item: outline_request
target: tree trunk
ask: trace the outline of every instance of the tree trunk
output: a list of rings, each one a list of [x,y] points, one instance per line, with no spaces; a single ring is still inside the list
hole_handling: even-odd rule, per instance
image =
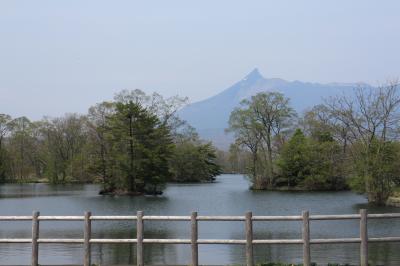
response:
[[[269,174],[268,181],[268,186],[271,187],[272,187],[273,181],[273,167],[272,152],[271,133],[269,129],[266,143],[267,141],[268,157],[268,170]]]
[[[129,131],[130,141],[129,139],[130,145],[130,171],[129,176],[130,188],[131,192],[136,191],[135,179],[134,172],[134,150],[133,131],[133,127],[132,114],[129,118]]]
[[[253,177],[256,181],[256,173],[257,175],[256,171],[257,155],[257,151],[256,151],[254,152],[253,153]]]
[[[100,148],[101,164],[101,168],[103,183],[104,190],[107,182],[106,173],[106,167],[105,152],[104,143],[101,143]]]

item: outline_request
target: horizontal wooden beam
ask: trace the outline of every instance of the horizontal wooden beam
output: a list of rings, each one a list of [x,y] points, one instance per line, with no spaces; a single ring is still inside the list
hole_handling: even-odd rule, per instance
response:
[[[327,244],[350,243],[359,243],[361,242],[360,238],[335,238],[331,239],[310,239],[310,244]],[[252,241],[253,244],[301,244],[303,243],[302,239],[257,239]],[[236,239],[198,239],[196,244],[246,244],[246,240]],[[144,239],[142,243],[163,244],[191,244],[191,239]],[[36,241],[39,243],[51,243],[80,244],[84,243],[84,239],[56,239],[40,238]],[[90,239],[90,243],[114,244],[121,243],[136,243],[137,239]],[[0,238],[0,243],[30,243],[33,241],[29,238]],[[400,242],[400,237],[377,237],[368,239],[369,242]]]
[[[310,215],[308,220],[337,220],[360,219],[360,214],[344,214],[342,215]],[[253,216],[251,221],[302,221],[302,216]],[[245,221],[245,216],[197,216],[197,221]],[[39,216],[38,221],[84,221],[85,217],[83,216]],[[143,216],[143,220],[164,221],[190,221],[192,217],[188,216]],[[117,220],[137,220],[137,216],[98,216],[92,215],[89,220]],[[368,214],[368,219],[377,219],[400,218],[400,213],[387,213],[383,214]],[[28,221],[32,220],[32,216],[0,216],[0,221]]]
[[[32,243],[32,239],[30,238],[2,238],[4,239],[0,239],[0,243]]]

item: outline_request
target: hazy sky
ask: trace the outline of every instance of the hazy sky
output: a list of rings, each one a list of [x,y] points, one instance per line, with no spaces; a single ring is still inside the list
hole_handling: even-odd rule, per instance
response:
[[[68,112],[85,112],[90,105],[111,98],[118,90],[139,88],[147,92],[157,91],[166,96],[177,94],[190,97],[193,102],[205,98],[222,91],[257,66],[265,77],[279,77],[283,79],[322,82],[355,82],[362,81],[374,84],[400,76],[400,1],[335,0],[295,1],[236,1],[232,0],[172,1],[126,1],[38,0],[32,1],[0,0],[0,112],[15,115],[24,115],[35,119],[47,114],[53,116]]]

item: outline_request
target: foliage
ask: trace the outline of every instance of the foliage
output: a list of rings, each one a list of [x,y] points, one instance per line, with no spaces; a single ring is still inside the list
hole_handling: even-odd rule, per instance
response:
[[[300,129],[297,129],[291,139],[284,145],[277,163],[281,171],[281,183],[276,186],[285,185],[288,187],[294,187],[298,186],[304,189],[311,190],[335,190],[345,188],[345,181],[343,177],[340,146],[328,135],[315,136],[317,139],[306,137]]]
[[[0,182],[24,182],[28,180],[46,180],[52,183],[83,182],[101,182],[103,186],[102,193],[152,194],[160,194],[166,182],[172,179],[176,181],[197,180],[195,181],[211,180],[221,171],[216,162],[216,152],[210,143],[202,143],[194,129],[176,115],[177,110],[188,100],[177,96],[165,99],[158,94],[147,95],[139,90],[130,91],[125,90],[115,96],[114,101],[100,103],[90,108],[87,115],[67,114],[63,117],[47,118],[33,122],[24,117],[12,119],[9,115],[0,114]],[[181,166],[183,162],[195,164],[195,169],[190,169],[192,173],[183,172]]]
[[[69,114],[61,118],[56,118],[49,120],[45,120],[38,124],[39,136],[37,145],[41,148],[39,153],[37,155],[43,163],[43,175],[49,178],[52,183],[68,182],[68,178],[73,176],[78,180],[85,181],[87,173],[83,168],[87,165],[83,163],[78,163],[78,158],[82,156],[83,149],[87,140],[87,133],[85,125],[86,117],[75,114]],[[46,138],[41,139],[42,136]]]
[[[349,185],[353,189],[366,194],[370,202],[383,204],[393,192],[393,188],[400,185],[399,157],[400,119],[400,96],[397,82],[392,82],[378,88],[360,87],[355,89],[353,94],[339,95],[328,100],[323,104],[315,106],[298,119],[297,124],[292,120],[296,117],[289,105],[289,100],[279,93],[261,93],[243,101],[240,108],[236,108],[231,114],[228,131],[234,132],[237,146],[248,151],[252,156],[252,163],[250,169],[247,173],[251,178],[255,189],[272,189],[285,187],[289,189],[322,190],[332,190],[345,189]],[[287,142],[293,125],[297,125],[304,130],[297,129]],[[236,150],[231,150],[232,159],[238,156]]]
[[[112,143],[110,140],[111,135],[108,132],[108,119],[115,111],[115,104],[112,102],[103,102],[89,108],[87,125],[88,131],[88,141],[86,145],[87,149],[90,154],[89,158],[88,169],[93,175],[100,178],[103,185],[103,190],[111,189],[115,188],[115,180],[116,176],[114,172],[114,168],[115,162],[111,152],[112,150]]]
[[[276,150],[282,145],[285,137],[291,130],[291,121],[296,115],[293,109],[289,105],[289,99],[282,94],[277,92],[263,92],[251,97],[251,99],[246,99],[241,102],[241,107],[237,108],[231,113],[228,131],[235,133],[236,144],[249,150],[252,155],[252,162],[250,171],[248,173],[253,182],[253,189],[263,189],[273,187],[275,174],[274,169],[274,162]]]
[[[5,147],[5,141],[8,134],[10,130],[10,124],[11,120],[12,120],[10,116],[5,114],[0,114],[0,183],[6,181],[8,175],[10,175],[9,157],[8,156],[7,151]]]
[[[350,155],[353,162],[356,167],[352,167],[352,177],[351,186],[365,193],[370,201],[380,204],[384,204],[392,191],[393,184],[398,178],[399,174],[395,173],[393,165],[397,163],[392,154],[396,153],[394,146],[391,142],[398,142],[400,130],[400,96],[397,82],[392,82],[384,86],[377,88],[359,88],[355,90],[354,97],[339,96],[326,103],[326,105],[332,117],[334,117],[342,128],[347,128],[348,133],[347,140],[351,144]],[[362,190],[360,186],[364,187]]]
[[[368,198],[370,202],[374,202],[378,204],[383,204],[393,192],[400,175],[400,144],[395,142],[379,140],[374,139],[371,143],[371,145],[368,150],[362,149],[362,145],[359,145],[359,151],[354,151],[360,153],[355,158],[354,167],[355,165],[355,173],[352,178],[350,184],[353,189],[359,192],[368,194]]]
[[[121,186],[131,192],[145,192],[153,194],[159,191],[158,187],[164,184],[169,176],[168,161],[172,151],[172,141],[167,126],[162,124],[156,116],[150,113],[138,104],[130,101],[126,103],[117,102],[115,108],[115,112],[107,118],[107,132],[111,147],[112,161],[116,164],[112,167],[117,171],[118,181],[116,185]]]
[[[256,121],[253,115],[249,110],[244,110],[237,107],[231,114],[229,121],[229,131],[234,132],[236,139],[236,146],[246,147],[250,152],[252,156],[252,163],[250,171],[248,173],[253,180],[259,180],[260,178],[259,172],[257,171],[258,155],[259,150],[262,144],[262,135],[259,129],[260,125]]]
[[[312,161],[312,154],[311,146],[308,139],[304,136],[303,132],[299,129],[297,129],[292,137],[284,146],[281,152],[280,157],[277,164],[281,170],[281,174],[286,180],[287,186],[289,187],[298,185],[311,175]]]
[[[210,143],[203,144],[189,141],[184,141],[176,144],[175,150],[171,160],[171,164],[172,180],[179,182],[192,182],[211,181],[215,180],[215,177],[221,173],[221,168],[216,162],[216,152]]]

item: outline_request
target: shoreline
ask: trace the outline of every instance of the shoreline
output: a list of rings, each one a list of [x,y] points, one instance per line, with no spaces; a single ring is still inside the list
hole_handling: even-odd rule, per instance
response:
[[[332,192],[351,191],[351,189],[347,188],[339,190],[308,190],[301,187],[293,187],[281,186],[283,187],[278,187],[266,189],[255,189],[250,187],[249,190],[255,192],[265,192],[269,191],[274,192],[288,192],[295,193],[297,192],[302,193],[306,192],[311,194],[312,193],[325,192],[327,193]],[[74,181],[70,180],[65,182],[55,183],[51,183],[48,179],[42,179],[35,180],[31,179],[19,182],[5,182],[0,184],[0,185],[11,184],[36,184],[59,185],[82,185],[86,184],[101,185],[101,182],[90,182]],[[132,192],[120,191],[121,190],[110,192],[109,191],[105,192],[101,188],[97,194],[104,196],[130,196],[134,197],[139,196],[159,196],[163,194],[163,193]],[[184,182],[174,181],[167,182],[167,184],[184,185],[205,184],[218,183],[218,179],[213,180],[205,181],[188,181]],[[400,197],[396,192],[395,195],[389,197],[384,206],[388,206],[393,207],[400,208]],[[239,174],[233,174],[236,175],[241,175]]]

